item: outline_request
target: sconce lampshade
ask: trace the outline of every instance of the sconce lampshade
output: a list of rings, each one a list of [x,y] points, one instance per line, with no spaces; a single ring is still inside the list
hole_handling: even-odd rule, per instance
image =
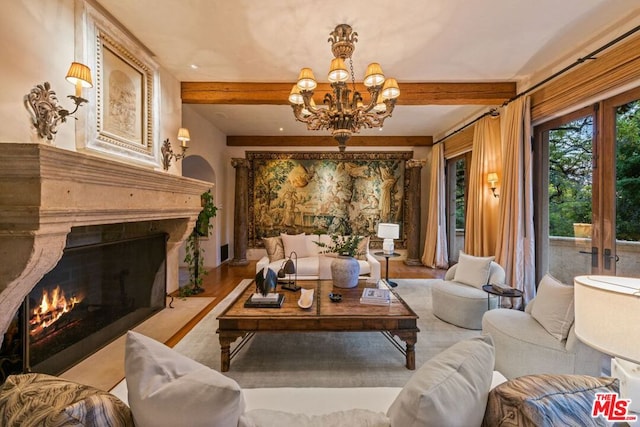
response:
[[[72,62],[70,67],[66,76],[66,80],[75,85],[79,84],[83,87],[88,88],[93,87],[92,81],[91,72],[89,67],[83,64],[76,62]]]
[[[498,178],[497,173],[489,173],[487,177],[487,180],[491,186],[496,186],[494,185],[498,182]]]
[[[330,68],[328,75],[328,80],[331,82],[343,82],[347,80],[349,76],[347,68],[343,59],[339,57],[335,58],[331,61]]]
[[[186,128],[179,128],[177,139],[181,141],[190,141],[190,134],[188,129]]]
[[[311,68],[302,68],[300,72],[298,80],[297,85],[300,90],[312,90],[316,88],[317,84]]]
[[[382,92],[383,99],[394,99],[400,96],[400,90],[397,82],[395,78],[389,78],[385,80]]]
[[[367,87],[378,86],[384,84],[385,78],[382,69],[379,63],[372,63],[368,65],[365,75],[364,84]]]

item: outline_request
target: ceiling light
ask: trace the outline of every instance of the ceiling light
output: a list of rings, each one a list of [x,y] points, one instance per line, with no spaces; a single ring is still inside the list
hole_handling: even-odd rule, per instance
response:
[[[301,68],[297,83],[292,89],[289,96],[296,120],[306,123],[309,130],[331,130],[334,138],[338,141],[340,151],[344,151],[348,140],[353,134],[360,132],[361,128],[382,128],[384,120],[391,115],[400,92],[397,81],[392,78],[385,79],[380,63],[372,63],[366,68],[364,83],[370,95],[369,103],[365,104],[362,95],[356,90],[352,59],[351,57],[357,41],[357,35],[348,24],[339,24],[330,35],[329,42],[331,42],[334,58],[330,64],[328,77],[333,93],[325,93],[322,106],[316,106],[313,97],[317,82],[310,68]],[[350,73],[352,88],[347,87]],[[349,59],[349,68],[344,62]]]

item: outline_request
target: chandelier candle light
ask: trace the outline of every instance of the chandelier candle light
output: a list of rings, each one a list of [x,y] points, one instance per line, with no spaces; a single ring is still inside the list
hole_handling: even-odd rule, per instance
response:
[[[314,89],[318,86],[311,68],[301,68],[297,84],[293,86],[289,96],[296,120],[306,123],[309,130],[332,130],[332,136],[339,142],[339,151],[344,151],[348,140],[354,133],[358,133],[361,128],[382,128],[384,120],[391,115],[400,92],[396,79],[392,78],[385,78],[379,63],[372,63],[368,65],[363,82],[370,95],[369,103],[365,104],[362,96],[356,89],[352,60],[352,56],[357,40],[357,34],[348,24],[339,24],[330,35],[329,42],[331,42],[334,58],[331,62],[328,77],[333,93],[326,93],[323,100],[324,106],[317,106],[313,99]],[[350,75],[353,89],[349,89],[347,82]],[[350,72],[345,62],[347,58],[349,62]]]

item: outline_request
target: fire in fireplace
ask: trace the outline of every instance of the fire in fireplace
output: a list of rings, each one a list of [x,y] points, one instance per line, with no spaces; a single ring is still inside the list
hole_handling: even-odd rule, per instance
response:
[[[6,336],[0,356],[0,365],[11,366],[11,370],[42,372],[57,375],[165,307],[166,283],[166,234],[149,232],[150,222],[73,228],[67,239],[67,245],[61,259],[54,269],[47,273],[33,289],[17,314],[13,333],[8,341]],[[0,366],[0,375],[5,376],[13,372],[4,372],[4,367]]]

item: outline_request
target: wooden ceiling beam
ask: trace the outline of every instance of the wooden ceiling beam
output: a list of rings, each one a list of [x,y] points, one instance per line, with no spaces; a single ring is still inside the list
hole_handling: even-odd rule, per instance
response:
[[[397,105],[499,105],[516,95],[516,82],[490,82],[468,83],[435,82],[429,83],[399,83],[401,94],[398,100]],[[181,92],[182,102],[186,104],[222,104],[245,105],[289,105],[288,96],[294,83],[206,82],[181,82]],[[316,97],[331,90],[329,83],[320,83],[315,91]],[[368,91],[361,83],[356,83],[357,90],[364,94]]]
[[[304,146],[337,147],[339,143],[331,136],[325,136],[227,136],[227,146],[247,146],[262,147],[285,146]],[[432,136],[354,136],[347,141],[347,146],[349,147],[404,146],[430,146],[434,143]]]

